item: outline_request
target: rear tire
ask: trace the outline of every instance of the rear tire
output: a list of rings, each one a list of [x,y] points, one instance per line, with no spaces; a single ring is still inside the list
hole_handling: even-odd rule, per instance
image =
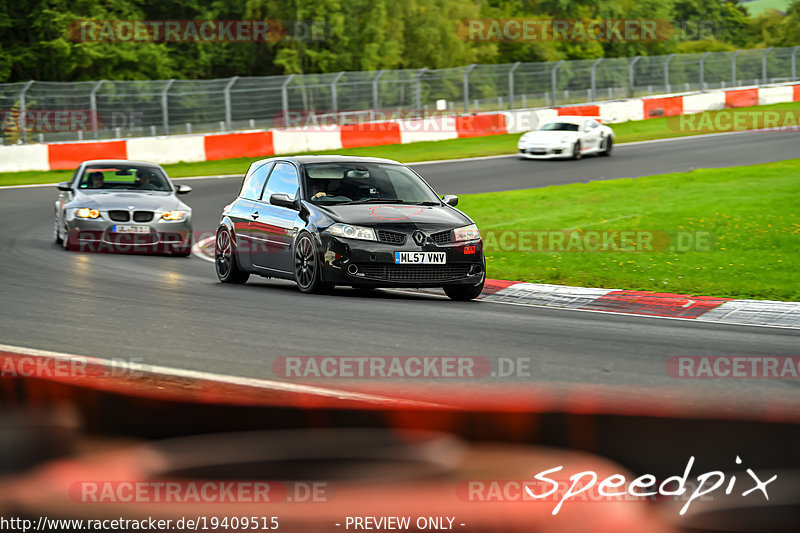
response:
[[[232,284],[243,284],[250,278],[250,273],[242,270],[241,269],[236,258],[235,247],[231,233],[227,228],[220,228],[217,232],[215,248],[215,268],[218,278],[221,283]],[[189,252],[192,252],[190,247]]]
[[[613,139],[610,135],[606,137],[603,151],[601,153],[602,156],[610,156],[612,152],[613,148]]]
[[[311,235],[307,233],[302,233],[298,238],[295,243],[293,255],[294,261],[294,279],[297,284],[299,290],[304,293],[309,293],[316,294],[323,293],[332,288],[331,284],[326,283],[322,280],[321,263],[314,241]]]
[[[468,301],[477,298],[481,294],[484,287],[485,279],[476,285],[455,285],[443,287],[445,293],[450,299],[458,301]]]

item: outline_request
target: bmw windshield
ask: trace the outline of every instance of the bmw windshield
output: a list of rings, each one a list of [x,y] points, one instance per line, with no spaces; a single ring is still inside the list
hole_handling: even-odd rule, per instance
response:
[[[306,196],[311,202],[321,205],[329,205],[363,203],[394,203],[432,205],[440,205],[441,201],[425,182],[405,166],[393,164],[373,163],[315,163],[305,165],[305,184]]]
[[[166,178],[158,168],[139,166],[101,166],[91,165],[86,167],[78,182],[78,188],[82,190],[104,189],[151,192],[153,191],[168,192],[172,190]]]

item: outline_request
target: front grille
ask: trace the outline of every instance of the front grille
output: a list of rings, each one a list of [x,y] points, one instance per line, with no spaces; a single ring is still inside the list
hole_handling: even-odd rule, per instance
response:
[[[453,241],[453,231],[451,230],[435,233],[430,236],[431,239],[435,244],[440,245],[449,243]]]
[[[133,216],[133,220],[137,222],[149,222],[153,219],[154,213],[151,211],[136,211]]]
[[[394,232],[385,230],[377,230],[377,238],[379,242],[394,244],[402,244],[405,240],[405,235],[401,233]]]
[[[366,264],[358,266],[360,271],[365,277],[385,281],[412,282],[427,282],[448,281],[468,277],[471,264],[437,265],[386,265]]]
[[[128,211],[120,210],[109,210],[109,216],[112,221],[121,222],[125,222],[129,221],[129,215]]]

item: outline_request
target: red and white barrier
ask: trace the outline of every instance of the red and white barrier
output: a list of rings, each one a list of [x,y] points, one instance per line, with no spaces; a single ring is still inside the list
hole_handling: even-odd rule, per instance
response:
[[[690,94],[670,95],[552,108],[518,110],[494,113],[355,124],[310,126],[299,128],[217,134],[206,134],[147,137],[118,140],[0,146],[0,172],[71,169],[86,159],[115,158],[152,161],[162,164],[205,161],[243,157],[268,157],[273,155],[337,149],[475,137],[528,131],[549,120],[561,115],[599,116],[603,122],[614,123],[732,108],[800,101],[800,84],[739,88]]]

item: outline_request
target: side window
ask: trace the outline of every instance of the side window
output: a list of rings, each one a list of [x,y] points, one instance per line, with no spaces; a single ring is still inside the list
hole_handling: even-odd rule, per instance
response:
[[[299,183],[297,171],[292,164],[284,162],[278,162],[271,173],[262,197],[264,201],[269,202],[270,195],[281,193],[286,194],[291,198],[295,198],[299,187]]]
[[[272,163],[266,163],[248,173],[248,175],[245,179],[239,196],[251,200],[258,200],[260,196],[270,170]]]

